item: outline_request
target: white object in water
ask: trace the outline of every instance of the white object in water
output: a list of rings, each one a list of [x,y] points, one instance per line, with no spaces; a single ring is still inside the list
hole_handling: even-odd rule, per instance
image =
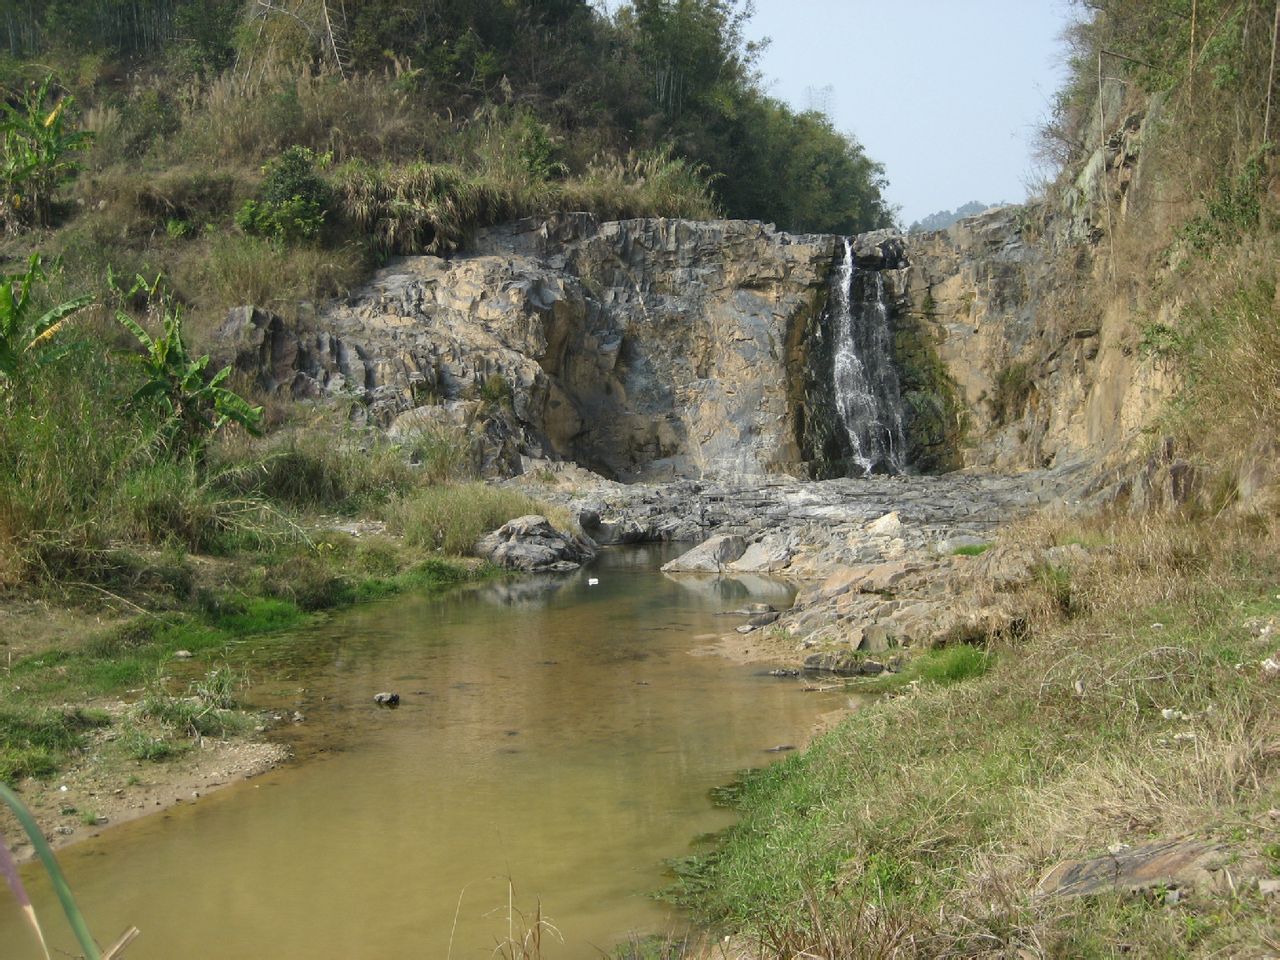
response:
[[[599,584],[599,578],[588,578],[587,583],[588,586],[594,586]]]

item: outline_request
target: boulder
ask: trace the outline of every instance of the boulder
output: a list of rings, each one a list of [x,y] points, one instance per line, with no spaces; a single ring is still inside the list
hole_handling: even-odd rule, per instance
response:
[[[882,516],[868,525],[867,530],[871,535],[888,537],[892,538],[902,535],[903,526],[898,511],[893,511]]]
[[[1212,883],[1214,874],[1226,865],[1226,849],[1220,845],[1196,840],[1178,839],[1152,842],[1115,850],[1107,855],[1091,859],[1065,861],[1055,866],[1041,879],[1036,889],[1037,895],[1081,896],[1105,893],[1135,893],[1156,889],[1203,888]]]
[[[672,573],[681,572],[720,573],[729,565],[743,556],[748,548],[743,537],[736,535],[720,535],[711,538],[677,558],[663,565],[662,571]]]
[[[526,515],[510,521],[480,540],[475,547],[479,555],[502,567],[523,572],[563,572],[576,569],[595,555],[594,547],[587,539],[559,531],[545,517],[538,515]]]
[[[774,572],[785,569],[790,561],[792,551],[784,537],[768,536],[749,545],[741,556],[730,564],[731,570],[743,572],[756,572],[761,573]]]

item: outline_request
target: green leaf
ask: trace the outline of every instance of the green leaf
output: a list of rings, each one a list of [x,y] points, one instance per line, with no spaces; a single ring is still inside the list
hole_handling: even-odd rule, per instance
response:
[[[101,960],[101,954],[55,857],[39,826],[28,809],[6,784],[0,781],[0,800],[10,808],[35,849],[36,855],[44,868],[57,895],[70,926],[87,960]]]
[[[116,316],[117,321],[133,334],[140,344],[153,353],[155,349],[155,342],[145,329],[132,318],[122,311],[117,311]]]

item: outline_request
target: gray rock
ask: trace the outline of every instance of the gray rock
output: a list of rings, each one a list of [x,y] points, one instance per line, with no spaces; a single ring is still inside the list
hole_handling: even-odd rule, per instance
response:
[[[864,652],[879,653],[887,651],[896,645],[894,636],[887,626],[881,623],[874,623],[866,626],[862,629],[862,636],[857,649]]]
[[[480,540],[476,546],[477,554],[504,568],[526,572],[565,572],[575,569],[595,555],[594,546],[585,539],[559,531],[545,517],[538,515],[527,515],[510,521]]]
[[[1108,855],[1091,859],[1065,861],[1052,868],[1040,881],[1036,889],[1037,895],[1081,896],[1107,892],[1132,893],[1159,888],[1202,888],[1212,882],[1213,874],[1224,866],[1226,859],[1225,847],[1196,840],[1166,840],[1117,849]]]
[[[789,563],[792,555],[792,550],[786,536],[770,535],[748,545],[742,556],[732,562],[730,566],[734,571],[763,573],[783,571]]]
[[[309,327],[300,331],[269,312],[246,306],[231,312],[216,337],[215,351],[255,378],[263,391],[295,398],[357,394],[376,423],[387,424],[417,407],[477,399],[492,385],[512,421],[511,448],[502,443],[492,469],[510,471],[521,455],[576,460],[626,480],[680,476],[757,476],[805,467],[793,431],[794,371],[805,369],[810,338],[796,336],[820,311],[837,243],[832,236],[792,236],[755,222],[649,219],[603,222],[585,214],[567,214],[480,230],[464,255],[398,257],[348,297],[319,306]]]
[[[731,563],[741,557],[747,549],[746,542],[742,536],[730,534],[713,537],[679,557],[663,565],[662,570],[666,572],[675,573],[681,572],[720,573]]]
[[[397,706],[400,701],[400,697],[398,693],[392,692],[381,692],[376,694],[373,699],[376,704],[384,706]]]

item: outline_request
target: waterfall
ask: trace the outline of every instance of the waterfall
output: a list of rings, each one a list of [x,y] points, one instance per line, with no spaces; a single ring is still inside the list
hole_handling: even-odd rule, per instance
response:
[[[834,339],[833,385],[837,411],[849,443],[851,464],[862,474],[903,472],[906,447],[903,410],[898,377],[892,360],[892,338],[881,270],[858,270],[849,239],[845,239],[843,259],[834,278],[832,296]]]

